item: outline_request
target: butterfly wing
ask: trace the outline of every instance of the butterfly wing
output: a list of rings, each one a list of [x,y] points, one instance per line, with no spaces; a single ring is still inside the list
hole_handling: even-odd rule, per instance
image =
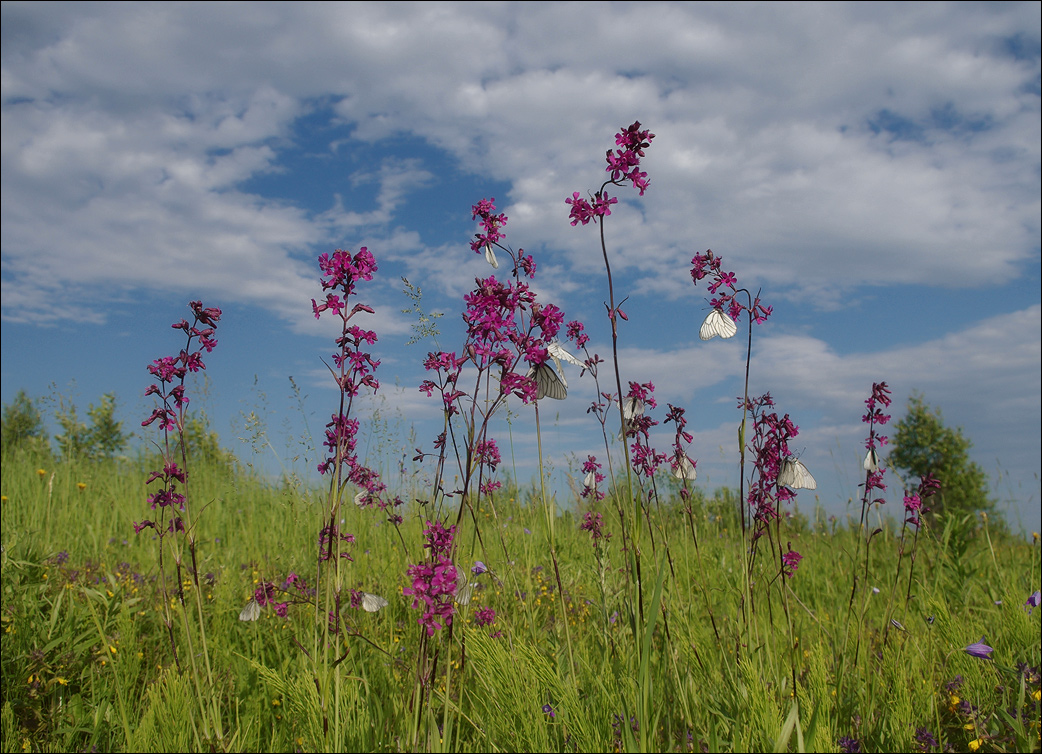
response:
[[[457,604],[464,606],[469,605],[473,595],[473,591],[477,584],[476,582],[469,582],[469,577],[465,569],[455,565],[457,577],[457,591],[454,599]]]
[[[683,480],[692,481],[696,480],[696,469],[694,465],[686,455],[678,455],[676,459],[677,461],[676,467],[672,469],[672,473],[675,478]]]
[[[701,327],[699,332],[699,336],[703,341],[707,341],[717,336],[726,339],[735,335],[737,331],[736,323],[727,315],[720,310],[714,308],[706,318]]]
[[[261,607],[255,598],[251,598],[245,607],[241,611],[239,615],[239,621],[255,621],[259,619],[261,612]]]
[[[566,362],[576,367],[585,368],[584,362],[580,360],[566,350],[557,341],[553,341],[547,344],[547,349],[552,358],[557,360]]]
[[[492,246],[487,244],[485,247],[485,256],[486,260],[494,269],[498,269],[499,265],[495,254]]]
[[[465,606],[469,605],[473,595],[473,591],[477,584],[475,583],[469,583],[458,591],[455,598],[455,602],[461,605]]]
[[[536,381],[537,387],[537,400],[547,397],[558,400],[564,399],[567,394],[567,382],[560,376],[549,362],[545,362],[529,370],[528,376]]]
[[[389,604],[386,599],[377,595],[365,592],[362,592],[361,605],[366,612],[376,612]]]
[[[816,481],[804,464],[795,457],[791,456],[783,460],[778,474],[777,483],[781,486],[785,486],[791,489],[807,489],[812,490],[816,489]]]
[[[624,420],[623,424],[618,435],[618,439],[623,440],[630,429],[634,418],[642,415],[645,409],[643,401],[633,395],[625,399],[622,403],[622,409]]]

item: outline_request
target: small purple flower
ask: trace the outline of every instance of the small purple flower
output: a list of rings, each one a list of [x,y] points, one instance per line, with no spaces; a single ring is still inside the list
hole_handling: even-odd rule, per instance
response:
[[[543,713],[551,718],[551,719],[555,717],[555,712],[550,704],[545,704],[542,708]]]
[[[934,735],[925,727],[918,727],[916,733],[915,739],[917,749],[922,752],[926,752],[932,749],[940,747],[938,741]]]
[[[861,752],[861,745],[859,741],[849,736],[845,736],[840,738],[837,742],[842,752],[849,754],[856,754]]]
[[[966,652],[970,655],[982,659],[991,659],[991,653],[995,650],[984,642],[985,638],[983,635],[982,639],[978,642],[968,645],[962,649]]]
[[[1042,591],[1037,590],[1032,594],[1030,595],[1024,604],[1024,607],[1030,616],[1034,608],[1042,605]]]
[[[487,607],[476,610],[475,614],[475,622],[477,626],[482,627],[492,625],[495,621],[496,616],[495,612],[492,608]]]
[[[472,574],[479,575],[488,571],[487,566],[481,561],[475,561],[475,565],[471,568]]]

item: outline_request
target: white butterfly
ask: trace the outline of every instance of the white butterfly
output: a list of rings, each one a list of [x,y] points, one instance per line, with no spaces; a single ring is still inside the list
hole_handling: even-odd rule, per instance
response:
[[[570,353],[560,345],[559,341],[551,341],[547,346],[548,353],[554,360],[557,367],[563,374],[563,369],[561,368],[560,361],[564,361],[575,366],[585,369],[585,363]]]
[[[365,506],[368,499],[368,494],[369,494],[367,490],[363,490],[354,495],[354,502],[357,506],[361,507]]]
[[[498,261],[494,252],[493,248],[490,244],[486,244],[485,249],[485,256],[486,260],[494,269],[498,269],[499,265]]]
[[[564,399],[567,394],[567,383],[564,377],[556,371],[549,361],[528,369],[527,377],[536,381],[537,389],[537,400],[547,397],[558,400]]]
[[[587,488],[592,490],[596,490],[596,472],[591,470],[585,475],[583,485]]]
[[[778,485],[788,487],[792,489],[816,489],[816,481],[801,461],[794,456],[789,456],[781,462],[777,478]]]
[[[701,326],[699,336],[703,341],[707,341],[716,336],[726,339],[735,335],[737,331],[736,323],[726,314],[722,310],[714,308],[709,314]]]
[[[618,436],[620,440],[624,439],[627,431],[629,430],[635,418],[643,415],[645,408],[643,401],[636,397],[628,397],[622,403],[622,408],[624,420],[623,426]]]
[[[875,448],[868,450],[863,466],[864,470],[875,473],[879,468],[879,463]]]
[[[367,612],[376,612],[389,604],[386,599],[377,595],[365,592],[361,592],[361,607]]]
[[[254,621],[258,620],[261,614],[261,607],[255,598],[251,598],[245,607],[241,611],[239,615],[239,621]]]
[[[694,465],[685,454],[678,454],[676,458],[677,464],[675,468],[672,468],[672,475],[678,479],[692,481],[696,480],[696,469]]]
[[[457,566],[456,568],[457,578],[457,592],[455,598],[455,603],[465,606],[469,605],[473,595],[473,590],[478,584],[475,582],[469,582],[469,577],[465,570]]]

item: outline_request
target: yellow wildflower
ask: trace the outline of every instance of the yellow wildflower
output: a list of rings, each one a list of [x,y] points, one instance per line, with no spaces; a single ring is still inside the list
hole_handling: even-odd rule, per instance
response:
[[[980,738],[970,741],[968,745],[971,751],[977,751],[983,743],[983,739]]]

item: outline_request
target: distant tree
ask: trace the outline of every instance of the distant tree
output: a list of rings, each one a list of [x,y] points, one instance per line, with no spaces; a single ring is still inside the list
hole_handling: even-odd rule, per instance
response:
[[[890,440],[889,464],[903,473],[908,486],[914,489],[922,475],[929,473],[941,483],[940,493],[928,500],[933,514],[945,513],[956,514],[980,511],[993,512],[995,504],[988,492],[988,477],[979,464],[970,460],[968,452],[973,443],[963,435],[961,428],[952,429],[945,426],[939,409],[933,410],[923,400],[921,396],[913,395],[909,400],[906,415],[895,424]]]
[[[122,421],[115,421],[116,397],[114,393],[103,394],[99,406],[89,405],[88,413],[91,423],[87,437],[89,453],[93,457],[109,457],[124,452],[131,435],[124,434],[122,430]]]
[[[4,405],[0,433],[0,447],[5,455],[20,448],[32,452],[49,452],[49,438],[36,400],[30,398],[24,390],[20,390],[12,403]]]
[[[81,458],[94,459],[108,457],[123,451],[127,445],[130,436],[122,432],[122,422],[115,419],[116,399],[114,392],[102,396],[100,405],[89,404],[88,410],[89,426],[78,417],[77,406],[71,402],[66,403],[65,397],[59,397],[59,407],[56,412],[55,416],[63,432],[55,437],[61,454],[65,458]]]
[[[54,436],[60,454],[64,459],[81,458],[87,455],[88,439],[88,427],[78,416],[77,406],[71,400],[67,402],[64,396],[58,395],[58,407],[55,411],[55,418],[63,432]]]

